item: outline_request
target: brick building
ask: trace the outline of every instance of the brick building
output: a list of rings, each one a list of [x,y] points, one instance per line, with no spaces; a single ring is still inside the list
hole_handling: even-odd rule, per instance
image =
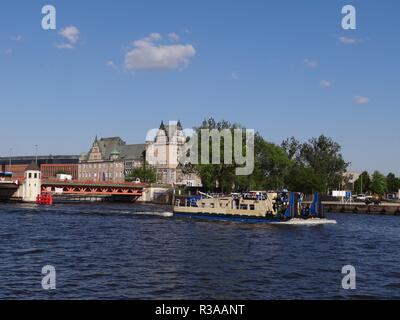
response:
[[[129,145],[119,137],[104,138],[98,139],[96,137],[89,152],[86,154],[81,155],[78,168],[78,176],[79,180],[96,181],[104,181],[121,182],[125,181],[125,177],[136,167],[143,165],[145,146],[144,144],[133,144]]]
[[[62,173],[66,174],[71,175],[74,180],[78,179],[78,164],[42,164],[39,166],[42,173],[43,179],[49,179],[56,178],[57,174]],[[14,164],[10,165],[2,164],[0,166],[0,171],[7,172],[13,172],[13,179],[23,178],[25,172],[29,165],[30,164]]]

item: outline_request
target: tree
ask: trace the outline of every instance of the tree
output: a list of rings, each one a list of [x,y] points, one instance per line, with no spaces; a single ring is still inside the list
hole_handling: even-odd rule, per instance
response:
[[[274,190],[282,189],[285,185],[285,179],[293,162],[289,158],[284,149],[272,143],[265,141],[260,135],[256,135],[255,144],[255,166],[258,171],[255,170],[255,175],[252,175],[252,179],[262,179],[264,183],[262,183],[263,189],[276,189]]]
[[[304,143],[301,147],[298,161],[304,165],[313,169],[313,171],[325,181],[326,185],[323,191],[327,192],[330,190],[338,188],[344,184],[344,175],[348,167],[349,163],[345,162],[341,153],[341,146],[330,138],[323,135],[319,137],[310,139],[307,143]]]
[[[371,184],[370,185],[370,189],[373,194],[376,194],[382,196],[387,192],[387,181],[385,176],[378,171],[375,171],[372,176]]]
[[[284,151],[285,151],[287,155],[290,160],[295,160],[299,158],[301,147],[301,143],[294,137],[290,137],[292,138],[288,138],[282,142],[281,146]]]
[[[236,171],[237,165],[233,159],[233,164],[226,164],[221,160],[225,157],[224,139],[221,139],[220,146],[221,164],[199,164],[194,166],[202,181],[203,186],[208,190],[224,192],[275,189],[279,189],[284,187],[284,180],[290,166],[291,162],[282,148],[272,143],[266,142],[258,132],[254,137],[254,170],[250,175],[244,176],[240,176],[236,175]],[[216,129],[219,131],[226,129],[231,130],[232,134],[234,129],[239,129],[246,130],[239,124],[233,124],[227,121],[216,122],[213,118],[204,121],[200,127],[196,129],[198,133],[203,129]],[[242,154],[246,153],[246,146],[245,135],[243,135],[242,148]],[[212,150],[211,139],[209,149]],[[211,154],[210,156],[210,163],[211,163]]]
[[[286,184],[289,189],[308,194],[311,194],[317,191],[322,192],[325,190],[326,182],[322,176],[314,171],[312,168],[304,166],[297,164],[291,168],[290,173],[287,177]]]
[[[133,169],[132,173],[126,177],[126,181],[132,181],[138,178],[143,182],[148,183],[152,183],[156,182],[157,178],[157,174],[155,170],[152,167],[148,166],[144,166],[142,167]]]
[[[395,174],[391,173],[389,173],[386,178],[387,184],[387,191],[390,193],[397,193],[400,189],[400,179],[395,176]]]
[[[370,191],[370,187],[371,181],[369,174],[367,171],[364,171],[355,182],[354,185],[354,191],[360,194],[364,194]]]

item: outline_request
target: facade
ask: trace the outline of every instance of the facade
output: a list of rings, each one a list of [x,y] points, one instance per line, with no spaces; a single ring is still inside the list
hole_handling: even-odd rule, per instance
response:
[[[40,167],[43,164],[78,164],[79,160],[79,155],[54,155],[42,156],[22,156],[4,157],[0,157],[0,165],[9,165],[11,160],[11,165],[24,165],[29,166],[33,162],[37,163]]]
[[[166,126],[162,121],[154,139],[146,142],[146,161],[157,170],[158,183],[172,184],[176,184],[192,186],[201,186],[201,180],[194,174],[183,174],[181,168],[179,161],[179,155],[186,142],[186,138],[180,121],[176,122],[177,123],[171,122]]]
[[[71,175],[74,180],[78,179],[78,164],[42,164],[39,166],[42,173],[42,179],[55,179],[58,173],[63,173]],[[12,172],[12,177],[15,179],[22,179],[24,176],[24,174],[29,165],[27,164],[11,164],[11,166],[8,164],[2,164],[0,167],[0,171],[7,172]]]
[[[355,183],[358,179],[360,177],[361,173],[357,172],[347,172],[344,174],[344,178],[348,181],[347,182],[343,187],[342,185],[342,189],[348,190],[355,191],[354,188]]]
[[[64,174],[72,176],[73,181],[78,179],[78,164],[42,164],[40,167],[42,174],[43,179],[52,179],[56,178],[58,174]]]
[[[146,161],[157,170],[158,183],[174,184],[177,180],[178,154],[185,143],[186,139],[180,122],[175,123],[170,122],[167,126],[162,121],[153,141],[146,141]]]
[[[134,168],[143,165],[145,146],[144,144],[137,144],[127,145],[121,138],[115,137],[98,139],[96,137],[89,152],[80,156],[78,168],[78,179],[88,181],[111,182],[124,182],[127,175],[129,175]]]

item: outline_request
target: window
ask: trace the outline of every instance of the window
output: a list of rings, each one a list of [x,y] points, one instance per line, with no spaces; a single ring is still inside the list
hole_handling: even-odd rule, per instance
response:
[[[254,204],[250,204],[250,210],[255,210],[255,205]]]

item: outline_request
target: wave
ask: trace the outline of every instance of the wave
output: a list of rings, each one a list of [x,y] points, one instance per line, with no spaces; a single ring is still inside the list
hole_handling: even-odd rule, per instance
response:
[[[132,214],[137,215],[142,215],[155,216],[168,217],[172,217],[173,215],[173,213],[171,212],[151,212],[148,211],[144,212],[132,212]]]
[[[36,248],[28,248],[30,249],[25,249],[17,250],[14,252],[18,255],[23,255],[36,254],[45,252],[45,250],[44,249]]]
[[[276,224],[293,225],[314,225],[333,224],[337,224],[337,221],[335,220],[321,219],[291,219],[291,220],[284,222],[277,222],[272,224]]]

